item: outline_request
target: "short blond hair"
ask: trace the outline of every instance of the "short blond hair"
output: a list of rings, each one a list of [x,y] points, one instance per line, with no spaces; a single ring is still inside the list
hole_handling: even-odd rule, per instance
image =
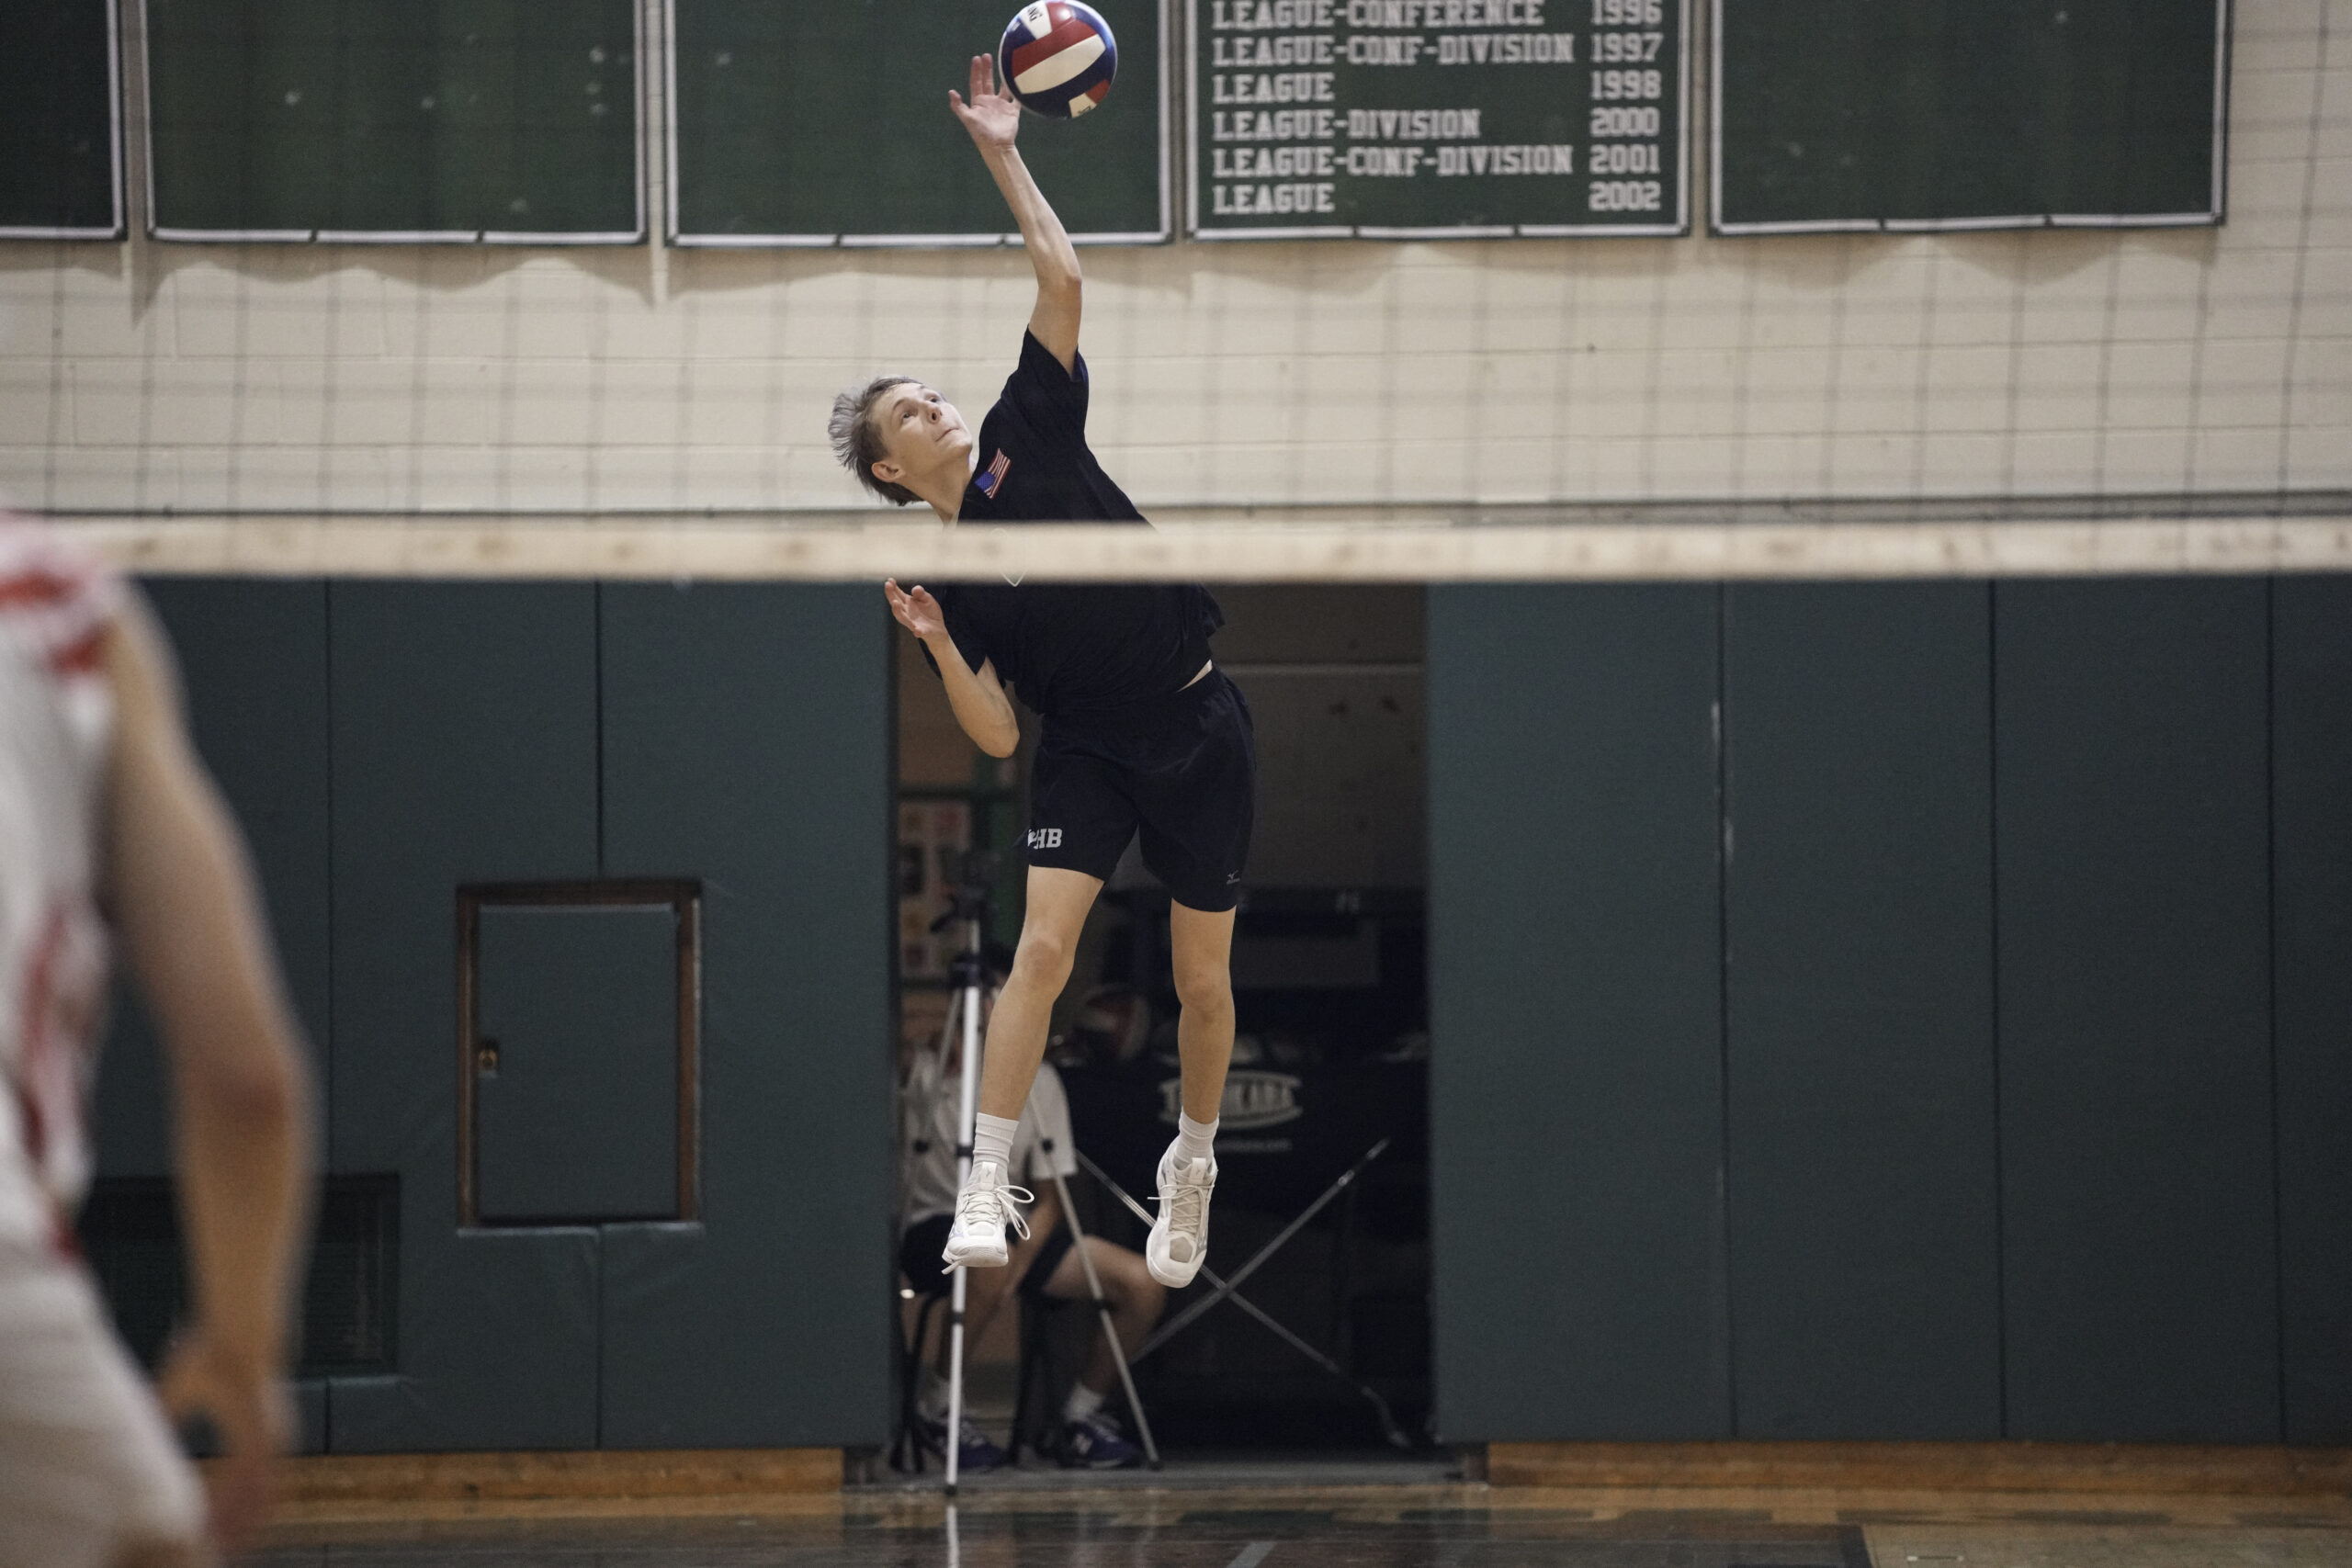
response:
[[[874,464],[888,456],[872,413],[880,398],[893,387],[920,383],[912,377],[888,375],[877,377],[860,389],[846,389],[836,396],[829,423],[829,438],[833,454],[870,491],[898,505],[908,505],[922,499],[904,486],[881,479],[873,470]]]

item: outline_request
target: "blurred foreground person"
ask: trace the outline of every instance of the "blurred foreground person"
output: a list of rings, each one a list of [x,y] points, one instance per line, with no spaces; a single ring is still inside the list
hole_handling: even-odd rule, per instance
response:
[[[288,1324],[311,1174],[308,1083],[241,839],[188,743],[169,654],[134,591],[35,524],[0,514],[0,1568],[147,1568],[206,1563],[250,1540],[267,1507],[270,1462],[288,1438]],[[92,1164],[84,1120],[115,942],[119,942],[154,1017],[175,1088],[177,1187],[191,1286],[191,1311],[152,1390],[114,1333],[72,1231]],[[178,1448],[172,1421],[207,1417],[224,1450],[203,1484]]]

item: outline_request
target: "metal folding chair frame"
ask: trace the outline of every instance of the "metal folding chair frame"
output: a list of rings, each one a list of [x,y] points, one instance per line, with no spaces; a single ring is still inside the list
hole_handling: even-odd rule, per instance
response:
[[[1161,1324],[1133,1354],[1132,1362],[1143,1359],[1221,1302],[1228,1300],[1327,1372],[1350,1385],[1374,1406],[1387,1442],[1405,1450],[1414,1447],[1380,1393],[1237,1291],[1242,1284],[1322,1210],[1349,1188],[1367,1167],[1387,1150],[1392,1139],[1384,1136],[1336,1179],[1317,1198],[1227,1280],[1203,1265],[1200,1277],[1212,1287],[1210,1294],[1188,1305],[1180,1314]],[[1097,1181],[1148,1226],[1154,1216],[1081,1150],[1071,1150],[1080,1164]]]

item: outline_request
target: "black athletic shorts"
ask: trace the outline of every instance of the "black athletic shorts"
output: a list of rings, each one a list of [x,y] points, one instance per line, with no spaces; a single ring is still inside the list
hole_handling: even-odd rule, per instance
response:
[[[1106,881],[1138,832],[1145,866],[1187,908],[1212,912],[1236,908],[1254,818],[1254,729],[1243,694],[1218,668],[1191,684],[1167,698],[1121,710],[1113,721],[1046,722],[1034,761],[1030,787],[1030,826],[1023,843],[1030,865],[1072,869]]]
[[[899,1264],[910,1284],[921,1294],[944,1292],[949,1283],[942,1254],[953,1222],[953,1216],[940,1213],[908,1226],[901,1236]],[[1073,1244],[1069,1227],[1057,1221],[1054,1232],[1040,1246],[1019,1287],[1019,1293],[1033,1300],[1044,1300],[1046,1286]]]

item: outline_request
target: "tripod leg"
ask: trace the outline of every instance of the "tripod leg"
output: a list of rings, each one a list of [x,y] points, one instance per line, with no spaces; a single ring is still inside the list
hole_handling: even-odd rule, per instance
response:
[[[949,1372],[949,1404],[944,1442],[944,1490],[950,1497],[957,1494],[964,1388],[964,1344],[967,1280],[964,1269],[953,1270],[949,1314],[950,1368]]]
[[[1089,1291],[1130,1409],[1134,1412],[1148,1466],[1157,1472],[1160,1467],[1160,1460],[1145,1410],[1134,1383],[1126,1356],[1113,1322],[1112,1308],[1101,1286],[1099,1277],[1087,1245],[1087,1236],[1080,1226],[1065,1178],[1057,1169],[1053,1175],[1065,1221],[1069,1228],[1088,1281]],[[1043,1141],[1049,1160],[1054,1150],[1050,1138]]]
[[[981,979],[978,965],[982,931],[978,919],[967,924],[966,985],[959,992],[956,1004],[960,1010],[962,1046],[957,1161],[959,1195],[971,1173],[980,1045]],[[958,1489],[964,1390],[964,1337],[968,1280],[965,1269],[955,1269],[951,1290],[949,1419],[944,1441],[945,1456],[944,1492],[953,1498]]]

